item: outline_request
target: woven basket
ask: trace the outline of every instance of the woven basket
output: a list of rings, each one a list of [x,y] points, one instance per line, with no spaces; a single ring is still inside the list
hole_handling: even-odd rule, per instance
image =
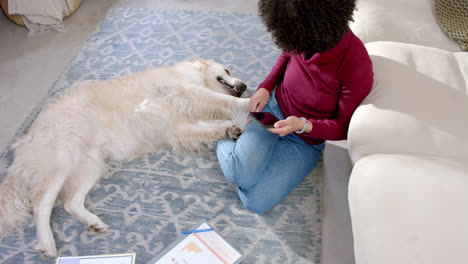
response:
[[[458,41],[464,51],[468,51],[468,0],[435,0],[435,7],[437,19],[443,30],[452,38]]]
[[[23,21],[20,15],[10,15],[8,12],[8,0],[0,0],[0,3],[1,7],[6,15],[8,16],[10,20],[16,24],[21,26],[25,26]],[[69,15],[73,14],[80,5],[82,0],[72,0],[73,7],[68,5],[68,1],[64,0],[65,3],[69,12]],[[63,18],[67,17],[64,12],[63,17]]]

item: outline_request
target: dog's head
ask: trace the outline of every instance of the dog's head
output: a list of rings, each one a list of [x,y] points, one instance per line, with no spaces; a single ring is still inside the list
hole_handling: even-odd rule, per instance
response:
[[[244,82],[239,79],[232,76],[231,73],[227,67],[212,60],[201,60],[197,59],[194,63],[199,64],[203,67],[202,68],[205,73],[205,82],[208,88],[223,93],[229,94],[234,96],[239,97],[247,90],[247,86]]]

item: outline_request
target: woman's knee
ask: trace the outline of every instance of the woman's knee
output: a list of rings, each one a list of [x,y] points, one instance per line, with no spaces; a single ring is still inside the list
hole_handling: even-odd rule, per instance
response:
[[[256,203],[244,203],[244,206],[250,211],[258,214],[262,214],[269,208],[265,208],[263,205]]]
[[[246,209],[253,212],[258,214],[262,214],[266,211],[272,207],[272,206],[269,201],[264,198],[266,197],[255,197],[255,195],[251,195],[247,194],[241,190],[239,193],[240,198],[242,202]]]
[[[256,180],[252,177],[250,177],[246,174],[238,173],[234,173],[228,176],[226,174],[226,178],[234,185],[242,188],[245,189],[251,188],[252,186],[256,184]]]
[[[264,170],[254,162],[250,163],[251,162],[247,163],[240,159],[233,154],[231,161],[231,175],[227,176],[231,183],[235,185],[244,189],[249,189],[253,186],[256,185],[261,178],[264,177]]]
[[[247,161],[237,153],[234,151],[232,146],[225,146],[230,144],[230,142],[226,142],[218,141],[218,143],[216,146],[216,151],[218,158],[219,163],[225,177],[233,184],[242,188],[247,189],[256,184],[261,173],[256,165],[255,160],[251,159]]]

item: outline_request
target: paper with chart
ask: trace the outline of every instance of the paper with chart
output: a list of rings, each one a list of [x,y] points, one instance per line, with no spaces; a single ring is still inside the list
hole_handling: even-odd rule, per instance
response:
[[[147,264],[204,264],[208,263],[213,264],[230,264],[239,263],[242,258],[242,254],[226,242],[220,235],[213,231],[207,232],[193,233],[180,240],[173,243],[169,248],[164,251],[154,259]],[[195,229],[205,229],[210,228],[205,222]]]

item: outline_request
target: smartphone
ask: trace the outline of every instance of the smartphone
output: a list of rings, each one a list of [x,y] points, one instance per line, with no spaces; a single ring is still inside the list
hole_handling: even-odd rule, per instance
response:
[[[264,128],[273,128],[275,123],[280,120],[277,117],[272,114],[268,112],[249,112],[248,115],[249,118],[253,121],[259,125]]]

